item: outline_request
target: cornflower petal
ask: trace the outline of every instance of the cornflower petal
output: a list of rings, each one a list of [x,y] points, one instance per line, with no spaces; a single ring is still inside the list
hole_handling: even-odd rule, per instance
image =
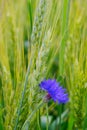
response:
[[[41,89],[47,91],[47,92],[49,96],[47,96],[46,97],[47,100],[47,97],[51,96],[50,97],[48,100],[51,98],[55,101],[53,102],[58,102],[59,104],[64,103],[64,104],[68,102],[69,100],[67,92],[66,94],[66,89],[61,86],[60,85],[55,79],[47,79],[49,80],[44,79],[39,85]]]

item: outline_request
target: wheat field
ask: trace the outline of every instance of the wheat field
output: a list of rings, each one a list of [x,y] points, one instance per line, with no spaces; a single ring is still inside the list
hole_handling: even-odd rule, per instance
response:
[[[23,0],[0,0],[0,130],[87,130],[87,9],[87,0]]]

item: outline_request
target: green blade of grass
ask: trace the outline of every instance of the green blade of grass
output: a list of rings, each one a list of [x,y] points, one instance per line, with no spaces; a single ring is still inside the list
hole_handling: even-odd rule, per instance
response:
[[[30,33],[32,33],[32,7],[31,0],[28,0],[28,6],[29,10],[30,22]]]
[[[64,54],[66,43],[66,42],[68,35],[67,36],[68,30],[68,24],[69,16],[70,4],[70,0],[63,0],[63,4],[62,15],[62,21],[61,30],[62,40],[60,49],[59,60],[59,67],[60,75],[62,75],[64,71]]]

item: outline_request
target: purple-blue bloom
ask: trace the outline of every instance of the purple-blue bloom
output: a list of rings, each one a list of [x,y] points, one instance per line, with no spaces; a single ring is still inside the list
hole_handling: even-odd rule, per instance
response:
[[[64,104],[68,102],[69,100],[67,92],[66,94],[66,89],[60,86],[60,84],[54,79],[47,79],[49,80],[44,79],[39,85],[41,89],[47,91],[48,93],[46,97],[47,99],[48,97],[48,101],[51,97],[55,102],[58,102],[59,104],[64,103]]]

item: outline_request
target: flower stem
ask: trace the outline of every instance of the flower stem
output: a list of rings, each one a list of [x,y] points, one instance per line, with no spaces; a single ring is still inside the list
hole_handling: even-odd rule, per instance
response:
[[[62,105],[60,103],[59,110],[59,130],[61,130],[61,115],[62,109]]]
[[[49,124],[48,112],[48,104],[46,105],[47,117],[47,121],[46,130],[48,130]]]

